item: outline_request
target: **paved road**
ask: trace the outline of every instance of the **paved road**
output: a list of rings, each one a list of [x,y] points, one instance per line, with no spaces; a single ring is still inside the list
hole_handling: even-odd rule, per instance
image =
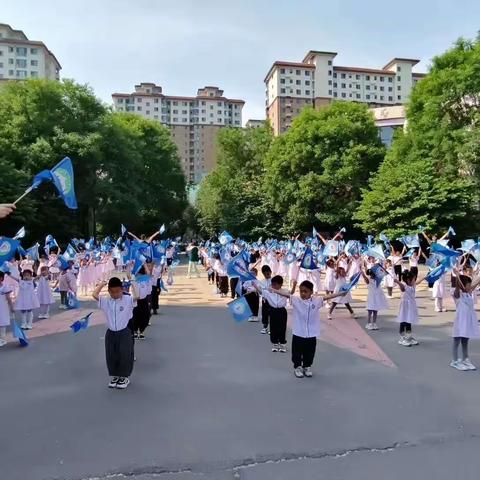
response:
[[[213,297],[204,279],[180,280],[163,299],[162,315],[155,317],[146,342],[137,343],[137,361],[129,390],[114,391],[107,389],[103,342],[104,326],[94,326],[77,335],[66,333],[44,334],[24,350],[12,345],[0,351],[0,479],[5,480],[67,480],[121,478],[140,480],[215,480],[392,479],[479,479],[480,472],[480,372],[458,372],[448,367],[450,357],[449,314],[440,318],[432,313],[427,291],[420,292],[426,324],[416,330],[421,346],[408,349],[397,345],[394,310],[382,320],[382,330],[368,334],[392,365],[368,359],[372,348],[361,327],[351,329],[353,340],[340,348],[332,325],[325,332],[330,342],[319,342],[314,379],[294,379],[288,354],[271,354],[267,339],[258,333],[259,324],[234,324],[226,311],[223,300]],[[480,365],[480,344],[473,343],[471,359]],[[334,322],[347,322],[347,316],[341,311]],[[358,290],[355,297],[361,298],[365,290]]]

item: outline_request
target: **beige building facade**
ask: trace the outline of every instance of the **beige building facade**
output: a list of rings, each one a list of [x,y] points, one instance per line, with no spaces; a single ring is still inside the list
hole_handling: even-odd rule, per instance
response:
[[[135,91],[129,94],[119,93],[112,94],[115,111],[126,112],[131,112],[161,123],[169,127],[173,140],[177,146],[183,168],[187,181],[192,184],[198,184],[216,165],[216,141],[219,130],[226,127],[242,127],[242,111],[245,101],[225,98],[222,90],[214,86],[207,86],[198,90],[196,97],[170,96],[163,94],[162,88],[153,83],[142,83],[135,86]]]
[[[59,81],[61,66],[55,56],[47,47],[43,42],[29,40],[21,30],[15,30],[6,24],[0,24],[0,81],[5,80],[19,80],[31,78],[41,78]]]
[[[283,133],[289,128],[293,119],[306,107],[321,108],[329,104],[334,100],[354,101],[368,104],[371,108],[397,106],[405,103],[413,87],[425,75],[413,72],[413,67],[420,61],[415,59],[395,58],[380,69],[338,66],[334,64],[336,52],[309,51],[301,62],[293,62],[275,61],[265,78],[266,114],[271,123],[275,134]]]

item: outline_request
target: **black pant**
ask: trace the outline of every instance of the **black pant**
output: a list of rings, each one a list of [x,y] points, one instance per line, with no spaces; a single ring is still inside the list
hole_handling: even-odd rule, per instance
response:
[[[394,269],[395,274],[400,282],[402,279],[402,265],[398,264],[400,265],[396,265],[395,264]]]
[[[208,281],[214,283],[215,279],[215,273],[213,272],[209,273],[208,274]]]
[[[258,293],[254,292],[252,292],[244,295],[245,298],[251,310],[254,317],[258,317],[259,307],[259,297]]]
[[[234,277],[233,277],[229,279],[230,287],[231,298],[233,299],[237,297],[235,296],[238,296],[235,290],[237,286],[239,279],[240,278]]]
[[[272,344],[286,344],[287,311],[284,307],[280,308],[276,308],[269,306],[270,314],[270,339]]]
[[[149,300],[147,296],[146,298],[137,300],[137,306],[133,310],[133,322],[134,330],[143,333],[147,327],[149,322],[150,316],[150,309]]]
[[[262,301],[262,323],[265,329],[266,328],[267,328],[270,322],[270,306],[267,301],[263,300]]]
[[[132,373],[134,361],[134,341],[129,327],[119,331],[107,330],[105,336],[105,347],[107,368],[110,376],[117,377],[129,377]]]
[[[405,333],[411,333],[412,329],[411,323],[405,322],[401,322],[399,328],[399,332],[401,335]]]
[[[228,285],[229,287],[228,281],[228,277],[226,276],[219,276],[218,279],[218,287],[220,291],[220,293],[225,295],[228,294]]]
[[[68,306],[68,292],[66,291],[60,291],[61,303],[63,305]]]
[[[292,361],[295,368],[302,366],[306,368],[311,366],[313,362],[315,354],[317,341],[316,337],[306,338],[301,337],[294,335],[292,337]]]
[[[158,310],[159,306],[159,302],[160,288],[158,287],[158,283],[157,281],[157,285],[152,286],[151,297],[151,306],[152,310],[156,312]]]

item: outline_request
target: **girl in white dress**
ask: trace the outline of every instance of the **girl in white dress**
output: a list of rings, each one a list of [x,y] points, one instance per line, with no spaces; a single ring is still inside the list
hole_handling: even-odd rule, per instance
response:
[[[49,313],[50,305],[54,304],[55,302],[50,284],[49,270],[47,266],[43,266],[41,270],[40,275],[38,279],[37,292],[38,300],[40,305],[40,309],[38,317],[40,319],[49,319]]]
[[[3,272],[0,272],[0,347],[7,345],[6,338],[6,329],[10,324],[10,314],[13,310],[13,303],[10,295],[12,291],[12,288],[4,283],[4,279],[5,275]]]
[[[32,277],[32,271],[26,270],[22,272],[21,278],[19,281],[19,289],[14,309],[17,311],[21,311],[22,318],[21,329],[30,330],[33,328],[33,310],[39,308],[40,304],[35,290],[35,284]]]
[[[340,296],[334,301],[331,304],[328,317],[330,320],[332,317],[332,313],[338,303],[344,305],[348,310],[353,318],[355,318],[354,312],[350,304],[352,301],[352,297],[350,291],[346,295]],[[342,294],[341,289],[347,282],[346,276],[346,272],[344,268],[339,266],[336,272],[336,283],[334,291],[334,294]]]
[[[448,309],[444,308],[443,301],[445,297],[446,283],[446,274],[444,273],[441,277],[434,282],[432,292],[432,297],[435,301],[435,312],[446,312]]]
[[[416,281],[417,272],[407,271],[402,272],[402,282],[400,282],[395,278],[395,282],[399,287],[402,293],[399,308],[399,313],[397,317],[397,321],[400,325],[399,328],[400,338],[398,343],[403,346],[409,347],[413,345],[418,345],[419,342],[412,336],[412,324],[418,324],[419,320],[418,309],[415,296],[415,288],[423,279]]]
[[[325,290],[327,294],[331,294],[334,292],[336,283],[336,278],[335,263],[333,259],[329,259],[326,263],[325,280]]]
[[[382,289],[380,284],[377,285],[377,281],[374,273],[370,268],[366,272],[362,269],[362,275],[368,287],[367,304],[368,320],[365,328],[368,330],[378,330],[377,319],[378,311],[388,309],[389,307],[388,302]]]
[[[395,284],[395,272],[393,264],[391,260],[387,258],[385,265],[385,269],[388,274],[384,277],[383,281],[384,285],[387,289],[387,294],[388,298],[393,298],[393,288]]]
[[[453,345],[452,354],[453,358],[450,366],[460,371],[475,370],[476,368],[468,358],[468,344],[470,338],[477,338],[479,334],[478,322],[474,306],[474,302],[472,293],[480,283],[480,278],[473,282],[471,278],[465,275],[462,275],[455,269],[456,279],[456,286],[454,294],[456,305],[456,312],[453,329]],[[462,348],[462,357],[458,357],[458,349],[461,342]]]

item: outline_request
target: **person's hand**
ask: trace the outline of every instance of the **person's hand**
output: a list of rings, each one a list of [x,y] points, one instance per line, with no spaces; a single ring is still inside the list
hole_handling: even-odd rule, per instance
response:
[[[11,214],[15,209],[17,207],[13,204],[0,204],[0,218],[4,218]]]

